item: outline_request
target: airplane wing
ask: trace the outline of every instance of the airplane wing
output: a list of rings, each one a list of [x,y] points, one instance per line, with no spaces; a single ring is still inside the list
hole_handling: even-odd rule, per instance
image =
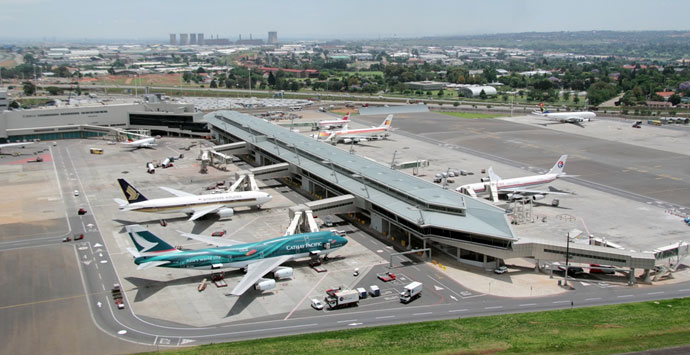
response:
[[[266,274],[270,272],[285,262],[292,259],[293,256],[287,255],[263,259],[261,261],[254,263],[248,265],[248,271],[239,283],[234,288],[231,292],[231,295],[240,296]]]
[[[499,193],[505,194],[509,193],[518,194],[525,196],[540,195],[545,195],[549,194],[554,195],[571,195],[573,194],[568,192],[562,191],[555,191],[551,190],[549,191],[537,190],[533,190],[518,188],[499,188]]]
[[[16,146],[22,146],[26,145],[33,144],[33,142],[22,142],[24,143],[18,142],[20,143],[8,143],[0,144],[0,148]]]
[[[211,205],[213,206],[208,206],[203,208],[195,209],[193,214],[190,218],[189,221],[194,221],[206,215],[206,214],[213,213],[220,209],[224,207],[223,205]]]
[[[243,243],[242,242],[233,240],[219,238],[215,238],[207,236],[183,232],[178,230],[177,232],[182,236],[200,241],[209,244],[214,245],[220,247],[225,247],[234,245]]]
[[[164,187],[161,186],[160,188],[178,197],[183,197],[196,196],[193,194],[189,193],[173,189],[172,188]]]

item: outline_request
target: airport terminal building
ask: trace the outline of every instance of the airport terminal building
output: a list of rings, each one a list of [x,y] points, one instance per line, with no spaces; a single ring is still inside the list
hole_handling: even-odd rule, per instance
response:
[[[646,278],[668,253],[638,252],[602,246],[567,243],[563,241],[548,241],[516,237],[504,210],[484,201],[463,195],[373,161],[246,114],[233,111],[218,111],[204,115],[213,136],[220,144],[236,144],[244,146],[240,157],[254,166],[264,166],[287,163],[286,182],[304,194],[316,200],[344,196],[354,197],[353,209],[348,211],[350,219],[367,231],[399,242],[409,249],[426,248],[430,244],[459,261],[488,269],[496,267],[503,259],[518,258],[533,258],[537,266],[564,261],[567,254],[572,263],[610,265],[618,269],[630,271],[630,283],[634,283],[634,269],[642,269]]]

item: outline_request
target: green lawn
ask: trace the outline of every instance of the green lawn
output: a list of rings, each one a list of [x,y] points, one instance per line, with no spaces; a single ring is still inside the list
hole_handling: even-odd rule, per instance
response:
[[[439,112],[439,113],[455,117],[469,119],[478,119],[493,118],[506,116],[506,114],[487,114],[483,113],[461,112],[441,112],[443,111]]]
[[[355,329],[202,346],[168,352],[175,354],[292,354],[297,353],[320,354],[450,354],[476,353],[577,354],[611,354],[684,345],[690,344],[690,298],[653,302],[649,302],[542,312],[513,314]]]

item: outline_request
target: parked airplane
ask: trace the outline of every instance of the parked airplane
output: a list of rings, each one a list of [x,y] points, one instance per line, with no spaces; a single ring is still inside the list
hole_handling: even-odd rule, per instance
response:
[[[567,123],[574,124],[578,126],[583,127],[582,122],[589,122],[593,120],[596,116],[595,112],[590,112],[586,111],[582,112],[574,112],[552,113],[545,107],[543,103],[539,103],[540,111],[536,111],[532,112],[532,114],[545,117],[551,120],[557,121],[561,123]]]
[[[498,201],[499,195],[505,195],[509,200],[524,199],[541,200],[548,194],[557,195],[565,195],[570,193],[558,191],[543,191],[526,189],[525,187],[541,185],[555,181],[557,178],[567,175],[563,170],[567,159],[567,155],[562,155],[556,163],[546,174],[515,178],[507,179],[503,179],[494,173],[493,169],[490,167],[488,171],[489,175],[488,181],[482,178],[482,182],[464,185],[457,188],[457,191],[471,196],[476,198],[478,194],[490,194],[494,202]]]
[[[324,120],[319,122],[319,126],[323,129],[325,130],[329,130],[335,128],[339,128],[346,124],[350,122],[349,120],[350,118],[350,112],[348,112],[342,119],[338,120]]]
[[[348,124],[345,124],[341,130],[328,130],[320,132],[318,137],[325,138],[325,141],[335,143],[341,142],[346,143],[352,143],[365,142],[369,140],[375,140],[387,137],[391,128],[393,116],[392,114],[387,116],[381,125],[362,129],[348,129]]]
[[[149,200],[124,179],[117,180],[127,200],[114,199],[121,211],[129,211],[163,213],[185,212],[190,216],[189,221],[196,220],[208,214],[216,214],[222,218],[233,217],[235,207],[252,206],[260,206],[272,200],[272,196],[264,192],[256,191],[227,192],[218,194],[196,195],[165,187],[159,187],[177,197],[162,198]]]
[[[279,266],[290,260],[312,256],[327,255],[347,244],[348,240],[333,231],[325,231],[284,236],[253,243],[243,243],[231,240],[214,238],[180,232],[184,236],[199,240],[217,246],[212,248],[184,251],[178,250],[140,225],[129,225],[125,228],[136,248],[127,248],[134,258],[138,271],[155,267],[180,268],[191,268],[211,270],[230,268],[246,268],[246,274],[230,293],[239,297],[252,286],[257,290],[262,291],[274,288],[276,283],[274,279],[262,278],[267,274],[272,272],[275,279],[292,278],[293,268]]]
[[[136,149],[145,148],[152,148],[156,145],[154,137],[133,133],[127,132],[126,134],[128,142],[123,143],[123,145]],[[133,138],[137,138],[136,140]]]

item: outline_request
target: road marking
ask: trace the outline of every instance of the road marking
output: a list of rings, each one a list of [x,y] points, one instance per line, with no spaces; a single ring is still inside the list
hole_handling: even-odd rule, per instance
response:
[[[434,286],[435,290],[438,291],[442,290],[445,288],[435,285]]]
[[[617,296],[617,298],[627,298],[635,296],[633,295],[620,295],[622,296]]]
[[[499,309],[504,307],[502,306],[493,306],[489,307],[485,307],[484,309],[488,310],[491,309]]]
[[[356,322],[357,320],[358,319],[353,319],[351,320],[347,320],[337,321],[337,323],[341,323],[352,322]]]
[[[584,300],[586,301],[601,300],[601,298],[588,298],[586,299]]]
[[[428,315],[434,313],[432,312],[424,312],[420,313],[414,313],[413,316]]]
[[[690,289],[680,289],[682,290],[678,290],[678,292],[686,292],[690,291]]]
[[[561,301],[557,301],[551,302],[555,304],[564,303],[568,303],[572,301],[567,300],[563,300]]]
[[[464,312],[468,310],[469,309],[461,309],[457,310],[452,310],[448,311],[449,313],[460,312]]]
[[[415,265],[411,267],[418,271],[420,271],[420,269]]]
[[[661,291],[656,291],[658,292],[652,292],[646,293],[649,295],[662,294],[665,292]]]
[[[119,335],[125,335],[127,332],[127,330],[121,330],[117,332]]]
[[[295,306],[291,311],[283,320],[287,320],[297,309],[305,300],[309,294],[311,294],[318,285],[325,279],[329,272],[327,271],[326,271],[323,276],[312,288],[309,292],[305,294],[303,298]]]
[[[458,302],[458,299],[452,295],[448,296],[455,301]]]
[[[522,307],[535,306],[538,304],[534,303],[529,303],[531,304],[521,304],[518,306]]]
[[[395,316],[381,316],[379,317],[374,318],[377,319],[384,319],[391,318],[395,318]]]
[[[197,340],[189,339],[183,339],[180,341],[180,345],[182,345],[194,342]]]
[[[364,324],[362,323],[351,323],[347,325],[351,326],[356,326]]]

